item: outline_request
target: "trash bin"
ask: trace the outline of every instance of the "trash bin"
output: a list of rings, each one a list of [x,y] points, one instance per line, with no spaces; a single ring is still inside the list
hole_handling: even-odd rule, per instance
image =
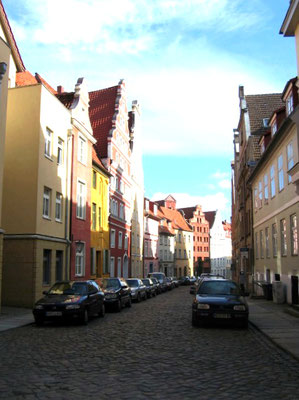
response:
[[[262,284],[263,292],[264,296],[266,300],[273,300],[272,291],[272,284],[268,283],[264,284]]]

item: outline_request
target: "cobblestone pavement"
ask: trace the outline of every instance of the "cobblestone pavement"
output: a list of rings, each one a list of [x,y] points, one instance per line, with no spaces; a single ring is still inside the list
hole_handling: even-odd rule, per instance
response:
[[[30,400],[67,399],[75,400],[80,399],[196,399],[207,400],[238,399],[243,400],[250,399],[277,400],[298,399],[299,362],[277,348],[260,333],[251,327],[247,330],[213,327],[197,328],[191,327],[191,306],[192,298],[187,287],[181,287],[172,291],[138,304],[133,304],[132,309],[123,309],[121,313],[109,313],[102,319],[92,319],[88,326],[51,324],[39,328],[33,325],[0,333],[0,399]]]

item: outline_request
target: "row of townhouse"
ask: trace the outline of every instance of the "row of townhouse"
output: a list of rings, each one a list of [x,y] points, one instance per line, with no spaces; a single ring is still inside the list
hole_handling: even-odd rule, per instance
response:
[[[232,232],[234,277],[238,280],[244,279],[246,286],[257,293],[262,293],[261,285],[272,284],[274,291],[274,300],[278,302],[277,291],[279,287],[281,301],[285,300],[289,303],[298,304],[298,283],[299,271],[298,248],[298,218],[299,214],[298,137],[299,128],[298,81],[297,77],[287,81],[283,93],[245,96],[243,87],[239,87],[240,117],[238,128],[234,131],[234,160],[232,164]],[[292,0],[280,32],[286,36],[296,36],[297,47],[299,42],[298,25],[299,27],[299,2]]]

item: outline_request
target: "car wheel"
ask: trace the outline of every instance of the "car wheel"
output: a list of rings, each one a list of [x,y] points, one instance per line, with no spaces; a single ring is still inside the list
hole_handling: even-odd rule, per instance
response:
[[[130,295],[129,298],[129,299],[127,303],[126,304],[126,305],[129,309],[132,305],[132,300]]]
[[[242,321],[242,323],[240,323],[239,327],[242,329],[248,329],[248,320],[244,320],[246,321]]]
[[[141,301],[141,297],[139,292],[137,298],[137,302],[140,302]]]
[[[122,307],[121,300],[119,299],[116,304],[116,311],[119,312],[121,311]]]
[[[201,324],[196,318],[193,313],[192,315],[192,326],[197,327],[199,327]]]
[[[147,293],[145,291],[143,298],[144,301],[147,300]]]
[[[34,317],[35,321],[35,324],[38,326],[42,326],[44,323],[44,319],[36,317]]]
[[[89,320],[89,317],[87,308],[85,308],[84,312],[81,318],[81,324],[83,325],[87,325]]]
[[[104,317],[105,315],[105,310],[106,312],[105,308],[105,304],[103,303],[102,302],[101,309],[98,314],[100,318],[101,317]]]

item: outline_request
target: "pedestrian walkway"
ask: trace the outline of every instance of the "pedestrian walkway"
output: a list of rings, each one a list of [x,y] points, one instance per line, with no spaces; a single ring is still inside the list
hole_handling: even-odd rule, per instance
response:
[[[299,309],[298,311],[287,304],[277,304],[265,299],[248,299],[249,309],[249,320],[254,326],[281,348],[289,353],[299,360]]]
[[[31,309],[12,307],[1,306],[0,319],[0,332],[30,324],[34,322],[33,314]]]

